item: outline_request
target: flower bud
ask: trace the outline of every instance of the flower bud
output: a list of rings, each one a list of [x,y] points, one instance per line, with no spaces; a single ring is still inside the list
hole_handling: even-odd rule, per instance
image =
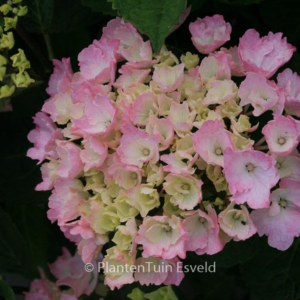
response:
[[[27,72],[22,73],[12,74],[11,77],[13,81],[17,87],[27,87],[29,84],[34,82],[34,80],[30,78],[30,77]]]
[[[19,68],[19,72],[22,73],[25,69],[30,68],[30,63],[27,59],[25,55],[23,50],[22,49],[18,49],[19,52],[16,54],[10,57],[10,58],[12,61],[12,65],[13,67],[17,67]]]
[[[15,87],[14,85],[11,86],[5,85],[1,87],[0,90],[0,99],[3,98],[11,96],[14,93]]]
[[[27,6],[19,6],[17,14],[19,17],[26,15],[28,13],[28,9]]]
[[[12,49],[14,45],[15,42],[14,39],[12,32],[8,32],[7,34],[3,34],[1,39],[0,40],[0,49],[9,48],[7,49]]]
[[[0,66],[3,66],[7,64],[7,59],[2,55],[0,55]]]
[[[13,18],[4,18],[4,26],[5,24],[4,30],[7,31],[10,29],[15,28],[16,28],[17,23],[18,21],[18,17],[16,16]]]
[[[6,67],[1,66],[0,69],[0,81],[2,81],[6,73]]]
[[[11,6],[7,4],[2,4],[4,5],[0,6],[0,11],[5,15],[7,15],[12,9],[12,7]]]

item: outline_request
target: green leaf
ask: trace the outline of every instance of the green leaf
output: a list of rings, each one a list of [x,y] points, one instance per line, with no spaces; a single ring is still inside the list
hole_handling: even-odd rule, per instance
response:
[[[280,251],[269,246],[265,238],[260,238],[260,248],[258,253],[253,258],[242,265],[242,272],[251,291],[253,300],[258,300],[262,299],[267,300],[299,299],[300,285],[300,279],[299,275],[300,269],[300,238],[297,238],[292,246],[287,251]]]
[[[159,53],[165,38],[170,34],[174,25],[179,21],[181,13],[183,12],[186,7],[186,0],[112,0],[113,8],[118,10],[118,12],[126,21],[131,22],[137,27],[142,34],[148,34],[155,52]]]
[[[25,270],[29,263],[25,242],[22,236],[16,226],[12,221],[9,215],[0,208],[0,262],[0,271],[20,273],[24,274]]]
[[[20,19],[27,31],[32,32],[44,34],[48,33],[51,25],[53,16],[54,8],[54,4],[53,0],[24,0],[22,4],[28,6],[28,14],[23,18]]]
[[[48,236],[50,229],[50,222],[47,218],[46,214],[46,210],[40,208],[32,205],[24,205],[14,208],[10,213],[15,225],[16,225],[23,237],[26,243],[29,259],[32,267],[31,274],[37,274],[37,268],[40,267],[43,269],[47,269],[47,255],[49,244]]]
[[[82,4],[85,6],[90,7],[93,11],[97,12],[101,12],[101,13],[113,16],[115,16],[117,15],[115,10],[112,9],[112,4],[105,0],[82,0]]]
[[[1,296],[6,300],[15,300],[15,297],[13,292],[9,285],[7,283],[0,279],[0,296]]]

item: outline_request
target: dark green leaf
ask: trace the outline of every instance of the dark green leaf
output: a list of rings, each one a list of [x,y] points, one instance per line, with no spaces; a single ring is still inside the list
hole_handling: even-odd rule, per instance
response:
[[[299,296],[300,286],[300,238],[296,239],[293,245],[287,251],[280,251],[271,247],[267,244],[266,239],[260,238],[260,244],[259,251],[253,258],[242,265],[242,271],[248,285],[252,293],[252,299],[255,300],[265,299],[263,300],[281,300],[300,299],[295,295]]]
[[[248,239],[245,241],[241,241],[237,242],[233,241],[227,243],[222,251],[214,255],[201,255],[199,256],[192,252],[188,252],[188,263],[203,264],[206,262],[209,264],[216,262],[216,268],[229,268],[240,263],[246,262],[253,257],[258,250],[257,240],[259,239],[257,235]]]
[[[32,32],[46,34],[48,33],[52,22],[53,12],[54,8],[54,4],[53,0],[24,0],[22,4],[27,5],[28,9],[28,13],[25,17],[21,19],[22,23],[28,32]]]
[[[115,16],[117,15],[115,10],[112,9],[112,4],[108,2],[105,0],[82,0],[82,4],[86,6],[91,8],[93,11],[97,12],[101,12],[101,13],[113,16]]]
[[[5,300],[15,300],[15,297],[13,292],[9,285],[2,280],[0,278],[0,296],[4,297]]]
[[[169,33],[170,34],[174,25],[179,21],[181,13],[183,12],[186,7],[186,0],[151,0],[153,1],[145,0],[112,0],[114,9],[117,9],[119,14],[127,21],[131,22],[138,28],[141,33],[148,35],[150,39],[155,52],[158,54],[165,39]]]
[[[22,236],[18,230],[16,226],[12,221],[9,215],[0,208],[0,271],[22,273],[23,275],[29,263],[25,242]]]

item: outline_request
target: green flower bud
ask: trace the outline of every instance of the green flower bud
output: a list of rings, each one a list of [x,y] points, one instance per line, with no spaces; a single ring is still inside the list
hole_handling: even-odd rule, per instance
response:
[[[22,2],[22,0],[11,0],[13,4],[17,4]]]
[[[19,8],[17,14],[19,17],[23,16],[27,14],[28,10],[27,6],[19,6]]]
[[[0,90],[0,99],[3,98],[11,96],[14,92],[15,90],[15,86],[13,85],[11,86],[5,85],[1,87]]]
[[[2,81],[6,73],[6,67],[1,66],[0,69],[0,81]]]
[[[11,77],[13,81],[17,87],[26,87],[30,84],[34,82],[34,80],[30,78],[29,74],[26,72],[22,73],[12,74]]]
[[[7,59],[2,55],[0,55],[0,66],[3,66],[7,64]]]
[[[15,43],[14,38],[12,32],[8,32],[7,34],[3,34],[1,39],[0,40],[0,49],[6,48],[11,49],[12,49]]]
[[[19,72],[22,73],[25,69],[30,68],[30,62],[27,60],[26,55],[25,55],[23,50],[22,49],[18,49],[19,52],[16,54],[10,57],[10,58],[12,61],[12,65],[13,67],[17,67],[19,68]]]
[[[0,11],[5,15],[7,15],[12,9],[12,7],[11,6],[7,4],[2,4],[4,5],[0,6]]]
[[[10,29],[15,28],[16,28],[16,27],[18,20],[18,16],[13,17],[15,18],[4,18],[4,26],[5,24],[4,30],[7,31]]]

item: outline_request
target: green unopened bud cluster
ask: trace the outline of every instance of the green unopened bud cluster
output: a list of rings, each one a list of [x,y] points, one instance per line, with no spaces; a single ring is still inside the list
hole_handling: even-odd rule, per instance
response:
[[[10,97],[14,92],[16,88],[26,87],[34,81],[25,70],[30,68],[30,63],[27,59],[23,49],[18,49],[18,53],[11,56],[8,52],[14,47],[15,43],[13,34],[11,30],[17,28],[18,18],[26,15],[28,11],[26,6],[21,6],[22,0],[8,0],[6,3],[0,6],[0,15],[2,14],[4,22],[4,26],[0,28],[0,99]]]

